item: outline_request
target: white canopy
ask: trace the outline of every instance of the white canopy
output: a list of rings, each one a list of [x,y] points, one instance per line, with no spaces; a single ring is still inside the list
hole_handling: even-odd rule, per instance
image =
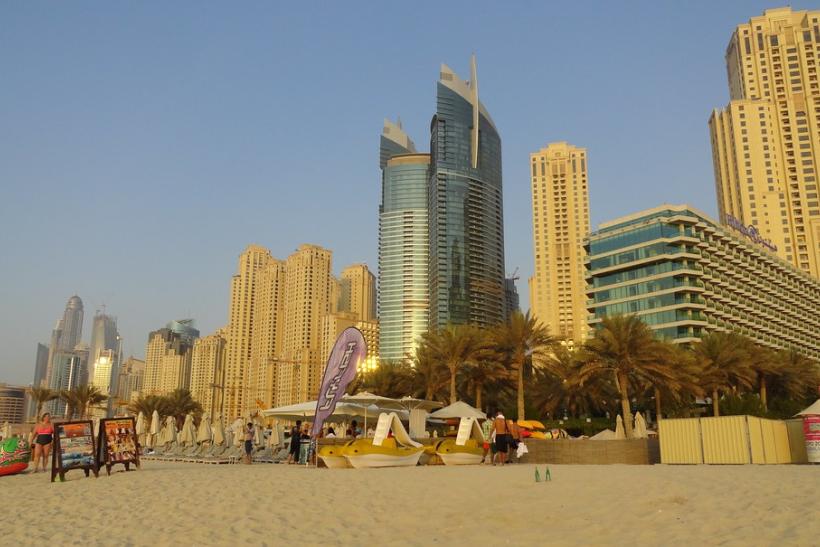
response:
[[[273,417],[285,420],[303,420],[312,418],[315,414],[316,404],[316,400],[307,402],[290,405],[264,410],[260,413],[266,417]],[[327,420],[332,422],[344,421],[352,417],[365,417],[363,416],[375,417],[380,413],[382,409],[376,405],[364,405],[341,402],[336,405],[332,416]]]
[[[405,396],[398,400],[402,407],[408,410],[422,409],[423,410],[429,411],[440,408],[445,405],[441,402]]]
[[[205,413],[202,418],[200,422],[199,427],[196,434],[196,443],[211,442],[212,434],[210,422],[210,415],[207,413]]]
[[[796,416],[815,415],[820,415],[820,398],[811,405],[796,415]]]
[[[351,395],[343,395],[340,402],[353,404],[363,406],[375,405],[382,409],[391,409],[396,410],[403,409],[404,405],[399,400],[381,396],[366,391]]]
[[[142,411],[140,411],[136,419],[135,432],[138,436],[144,435],[146,433],[145,428],[145,417]]]
[[[448,406],[440,409],[434,412],[429,416],[432,418],[444,419],[453,418],[467,418],[465,417],[475,418],[483,420],[487,418],[485,413],[461,401],[458,401]]]

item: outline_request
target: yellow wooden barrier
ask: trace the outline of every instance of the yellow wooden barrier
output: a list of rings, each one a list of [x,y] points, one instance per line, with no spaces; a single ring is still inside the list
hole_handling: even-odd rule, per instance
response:
[[[685,419],[661,419],[658,423],[658,434],[660,445],[662,463],[677,464],[703,464],[703,456],[701,442],[700,422],[698,418],[687,418]]]
[[[764,419],[751,416],[726,416],[697,418],[660,420],[658,430],[662,463],[677,464],[695,464],[699,463],[716,464],[769,464],[802,463],[806,461],[802,429],[798,431],[799,421],[783,421]]]

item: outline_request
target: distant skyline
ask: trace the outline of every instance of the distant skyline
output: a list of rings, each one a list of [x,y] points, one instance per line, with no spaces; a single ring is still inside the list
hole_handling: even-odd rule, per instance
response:
[[[249,243],[261,244],[283,259],[305,242],[333,250],[333,271],[361,261],[377,271],[379,191],[378,137],[384,118],[400,117],[419,150],[427,150],[440,63],[446,63],[462,76],[469,74],[469,54],[476,52],[482,101],[491,112],[503,144],[506,272],[519,268],[522,308],[529,302],[526,280],[533,272],[529,155],[554,141],[567,141],[588,151],[591,225],[666,202],[688,203],[715,217],[717,212],[707,120],[713,108],[726,106],[728,95],[724,53],[735,26],[779,4],[754,1],[582,4],[453,2],[352,8],[348,5],[286,6],[259,2],[235,6],[194,3],[7,3],[0,7],[0,190],[0,302],[0,382],[27,384],[33,379],[38,341],[46,344],[68,298],[77,293],[85,303],[87,330],[96,309],[116,316],[124,355],[143,356],[148,334],[174,319],[193,317],[204,336],[227,323],[230,281],[238,256]],[[792,9],[818,9],[806,2],[792,2]]]

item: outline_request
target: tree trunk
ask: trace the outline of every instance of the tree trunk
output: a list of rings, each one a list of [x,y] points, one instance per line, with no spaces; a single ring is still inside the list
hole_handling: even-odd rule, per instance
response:
[[[714,389],[712,393],[713,415],[713,416],[718,417],[720,416],[719,406],[718,391],[717,389]]]
[[[616,381],[620,395],[623,419],[626,438],[629,439],[633,438],[633,428],[630,404],[628,394],[627,379],[625,375],[620,373],[616,373]]]
[[[760,397],[764,410],[768,410],[767,403],[767,386],[765,376],[761,375],[760,380]]]
[[[451,366],[450,370],[451,374],[450,381],[450,404],[457,402],[456,379],[456,368]]]
[[[518,420],[525,420],[525,413],[524,390],[524,362],[519,363],[518,369],[517,404]]]
[[[483,389],[482,383],[478,382],[475,386],[475,404],[477,409],[481,410],[482,406],[482,387]]]
[[[655,387],[654,391],[655,395],[656,417],[656,422],[661,419],[661,411],[662,407],[661,398],[661,393],[659,389]]]

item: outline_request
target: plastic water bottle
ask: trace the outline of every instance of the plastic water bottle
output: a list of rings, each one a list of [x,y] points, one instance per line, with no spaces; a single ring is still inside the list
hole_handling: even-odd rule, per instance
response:
[[[548,469],[548,465],[545,469],[545,481],[551,481],[551,476],[549,468]]]
[[[536,466],[535,471],[535,482],[541,482],[541,476]]]

